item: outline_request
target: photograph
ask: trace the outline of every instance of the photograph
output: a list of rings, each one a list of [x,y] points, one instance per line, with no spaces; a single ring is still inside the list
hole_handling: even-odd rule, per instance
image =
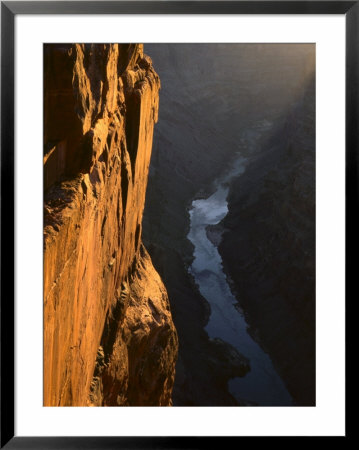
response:
[[[165,406],[182,407],[316,407],[316,43],[86,43],[43,43],[43,407]]]

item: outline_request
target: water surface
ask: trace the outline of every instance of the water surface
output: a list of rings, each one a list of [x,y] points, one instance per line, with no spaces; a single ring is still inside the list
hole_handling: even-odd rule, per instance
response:
[[[188,237],[194,246],[194,259],[190,269],[199,287],[201,293],[209,303],[211,308],[211,314],[205,330],[211,338],[219,338],[229,343],[250,360],[251,370],[244,377],[231,379],[229,383],[229,391],[238,400],[245,400],[263,406],[285,406],[292,405],[292,400],[283,382],[277,373],[270,358],[246,331],[248,326],[242,313],[238,307],[236,298],[232,294],[223,271],[222,260],[217,248],[208,238],[206,232],[206,226],[218,224],[226,215],[228,211],[227,200],[229,180],[234,176],[238,176],[245,171],[245,160],[239,155],[232,170],[216,182],[216,191],[206,199],[193,200],[190,212],[190,230]]]

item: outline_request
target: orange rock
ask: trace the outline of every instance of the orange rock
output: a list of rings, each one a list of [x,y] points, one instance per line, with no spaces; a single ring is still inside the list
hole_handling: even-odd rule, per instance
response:
[[[45,45],[45,82],[44,173],[45,177],[44,222],[44,406],[101,404],[108,405],[170,405],[178,345],[176,332],[171,317],[166,290],[141,242],[141,227],[151,152],[154,125],[157,120],[160,83],[149,58],[144,57],[142,45],[94,44],[77,44],[73,46]],[[101,344],[106,365],[98,375]],[[123,286],[128,286],[128,298],[124,293]]]

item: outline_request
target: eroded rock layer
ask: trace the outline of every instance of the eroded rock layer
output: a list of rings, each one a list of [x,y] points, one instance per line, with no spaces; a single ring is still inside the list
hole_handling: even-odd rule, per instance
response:
[[[141,45],[88,44],[84,45],[46,45],[44,52],[45,83],[44,96],[44,189],[44,406],[75,405],[170,405],[177,351],[177,334],[172,321],[166,289],[152,265],[151,260],[141,242],[143,212],[154,126],[157,119],[160,81]]]

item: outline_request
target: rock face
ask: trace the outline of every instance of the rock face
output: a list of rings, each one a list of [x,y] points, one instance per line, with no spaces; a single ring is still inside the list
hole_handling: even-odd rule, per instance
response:
[[[315,406],[315,126],[315,76],[308,81],[307,88],[302,97],[283,120],[277,131],[265,145],[262,152],[249,166],[242,176],[231,183],[228,201],[229,212],[221,224],[224,229],[222,241],[219,247],[225,269],[232,279],[240,304],[246,312],[252,332],[268,352],[297,404],[301,406]]]
[[[142,221],[154,126],[158,116],[160,81],[153,68],[151,59],[144,55],[142,45],[46,45],[44,52],[44,110],[44,189],[44,406],[127,405],[170,405],[178,347],[176,330],[173,324],[166,290],[142,243]]]

